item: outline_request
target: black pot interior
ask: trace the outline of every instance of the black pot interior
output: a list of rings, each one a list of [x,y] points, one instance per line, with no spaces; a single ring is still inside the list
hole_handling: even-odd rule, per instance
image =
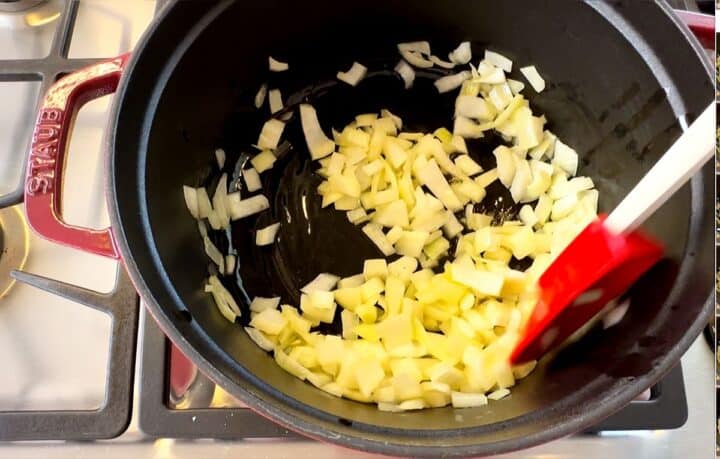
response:
[[[255,141],[268,111],[252,109],[252,98],[260,84],[267,81],[281,89],[287,106],[308,98],[314,102],[326,132],[343,127],[355,114],[388,108],[403,117],[411,129],[451,127],[453,98],[436,96],[429,79],[419,75],[416,90],[406,93],[390,71],[397,61],[396,42],[427,39],[441,57],[463,40],[472,40],[475,62],[487,46],[514,60],[514,68],[535,64],[549,85],[543,93],[525,90],[533,109],[547,116],[549,128],[581,154],[580,174],[592,177],[600,191],[600,210],[609,212],[680,134],[678,119],[685,110],[691,120],[714,96],[709,72],[662,7],[650,2],[620,2],[599,9],[579,1],[497,2],[449,1],[289,2],[269,1],[217,5],[178,1],[147,41],[125,86],[114,137],[113,173],[116,213],[130,258],[142,275],[141,289],[153,311],[192,357],[206,359],[230,392],[240,396],[249,392],[263,404],[328,432],[405,445],[479,445],[530,438],[573,421],[584,427],[629,399],[659,377],[678,356],[675,347],[687,347],[713,285],[712,164],[668,202],[647,222],[646,230],[666,245],[666,258],[634,287],[632,308],[621,324],[605,332],[594,331],[518,384],[509,398],[479,409],[437,409],[399,414],[381,413],[373,406],[332,397],[284,372],[236,326],[224,320],[202,289],[208,263],[196,228],[183,203],[181,185],[207,183],[216,146],[225,148],[230,164]],[[239,251],[240,277],[249,295],[274,293],[297,305],[297,289],[321,271],[347,275],[362,271],[362,259],[378,254],[342,213],[322,208],[313,190],[318,183],[295,118],[285,132],[293,147],[262,180],[273,212],[235,225],[233,242]],[[259,251],[249,240],[249,228],[265,226],[271,219],[284,221],[278,245]],[[354,89],[333,82],[336,71],[347,69],[355,59],[378,73]],[[628,39],[632,33],[646,40],[655,54],[652,69]],[[472,152],[484,165],[491,165],[492,140],[472,144]],[[268,75],[268,54],[291,63],[288,73]],[[603,15],[622,17],[626,28],[616,29]],[[515,69],[512,78],[523,79]]]

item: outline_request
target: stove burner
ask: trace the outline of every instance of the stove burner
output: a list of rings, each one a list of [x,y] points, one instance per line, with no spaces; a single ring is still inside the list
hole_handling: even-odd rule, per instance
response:
[[[9,273],[13,270],[20,270],[24,265],[28,255],[29,241],[28,227],[26,221],[17,206],[0,210],[0,299],[13,287],[15,281]]]

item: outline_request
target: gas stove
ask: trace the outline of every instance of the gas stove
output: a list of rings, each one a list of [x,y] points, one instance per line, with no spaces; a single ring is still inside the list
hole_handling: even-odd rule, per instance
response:
[[[57,78],[92,63],[130,50],[163,2],[144,0],[17,0],[0,0],[0,99],[3,103],[0,119],[0,281],[0,456],[68,457],[152,457],[240,455],[286,457],[364,456],[302,439],[250,411],[206,378],[168,341],[143,306],[119,263],[56,245],[31,234],[24,219],[22,177],[39,97]],[[513,457],[575,457],[582,452],[583,457],[645,457],[669,457],[685,448],[683,457],[710,457],[713,444],[703,445],[714,429],[714,413],[700,395],[712,393],[713,358],[706,344],[699,339],[671,374],[620,412],[583,434],[524,451]],[[102,139],[112,96],[106,96],[80,108],[70,144],[64,193],[63,216],[68,223],[97,228],[108,226],[103,187]],[[683,0],[686,10],[699,4]]]

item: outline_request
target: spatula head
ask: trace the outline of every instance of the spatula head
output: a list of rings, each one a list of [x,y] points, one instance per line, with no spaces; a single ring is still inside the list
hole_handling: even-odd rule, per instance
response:
[[[593,318],[607,303],[627,291],[638,278],[661,258],[663,251],[661,244],[637,230],[623,235],[614,234],[603,225],[603,216],[587,226],[557,258],[539,279],[539,300],[511,356],[511,362],[515,364],[538,359],[549,350],[558,345]]]

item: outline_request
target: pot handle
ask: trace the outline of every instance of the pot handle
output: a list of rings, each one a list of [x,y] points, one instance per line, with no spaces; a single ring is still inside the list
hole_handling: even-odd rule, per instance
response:
[[[98,230],[70,225],[63,221],[61,211],[63,174],[69,137],[78,109],[87,102],[115,91],[130,54],[126,53],[115,58],[97,63],[65,76],[51,86],[42,100],[33,132],[25,180],[24,200],[28,222],[35,232],[46,239],[81,250],[115,259],[120,259],[110,228]]]

